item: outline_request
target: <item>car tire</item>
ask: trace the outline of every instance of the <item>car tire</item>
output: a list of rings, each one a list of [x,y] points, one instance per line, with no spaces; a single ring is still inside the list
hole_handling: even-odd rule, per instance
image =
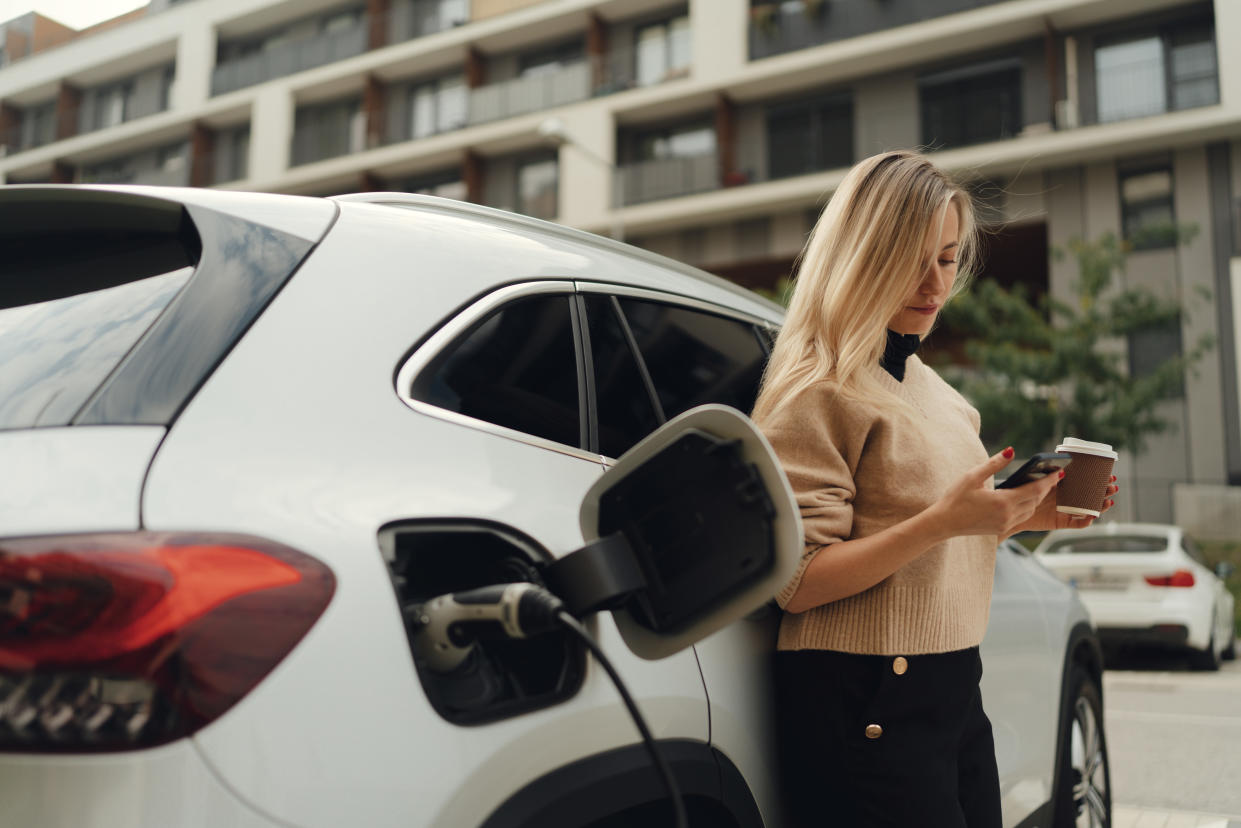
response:
[[[1234,626],[1231,633],[1228,644],[1221,653],[1221,659],[1228,661],[1236,660],[1236,631]]]
[[[1200,651],[1192,650],[1189,657],[1190,666],[1197,670],[1211,672],[1220,670],[1222,659],[1222,654],[1217,649],[1213,630],[1206,648]]]
[[[1103,709],[1100,690],[1095,680],[1083,666],[1074,664],[1071,669],[1065,701],[1061,714],[1058,766],[1054,818],[1054,828],[1110,828],[1112,810],[1109,763],[1103,724]]]

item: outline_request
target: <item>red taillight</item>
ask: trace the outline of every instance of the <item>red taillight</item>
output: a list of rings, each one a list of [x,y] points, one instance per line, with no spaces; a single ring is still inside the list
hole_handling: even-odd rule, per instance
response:
[[[1171,574],[1157,575],[1148,575],[1144,578],[1147,583],[1153,586],[1188,587],[1194,586],[1195,582],[1194,575],[1189,570],[1179,570]]]
[[[113,750],[152,746],[185,736],[218,717],[262,680],[298,642],[323,612],[335,589],[330,569],[303,553],[253,537],[231,535],[129,533],[0,540],[0,750]]]

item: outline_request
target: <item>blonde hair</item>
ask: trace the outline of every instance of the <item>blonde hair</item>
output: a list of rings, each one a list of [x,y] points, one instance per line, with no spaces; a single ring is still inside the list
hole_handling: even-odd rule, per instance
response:
[[[900,410],[904,404],[881,384],[875,371],[885,349],[887,325],[923,279],[930,264],[926,259],[928,246],[937,240],[946,205],[955,206],[959,221],[958,268],[950,296],[956,295],[968,283],[978,242],[970,196],[919,153],[896,150],[873,156],[856,164],[845,177],[820,216],[804,248],[786,320],[776,341],[752,415],[758,420],[817,381],[832,379],[846,396]]]

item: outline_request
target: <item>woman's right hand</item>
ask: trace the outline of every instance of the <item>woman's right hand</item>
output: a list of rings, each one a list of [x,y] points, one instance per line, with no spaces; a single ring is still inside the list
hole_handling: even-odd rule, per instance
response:
[[[995,490],[987,486],[988,482],[1012,460],[1014,450],[1009,447],[968,472],[932,508],[945,537],[968,535],[996,535],[1002,538],[1010,536],[1018,526],[1030,519],[1039,505],[1057,484],[1061,475],[1051,475],[1016,488]]]

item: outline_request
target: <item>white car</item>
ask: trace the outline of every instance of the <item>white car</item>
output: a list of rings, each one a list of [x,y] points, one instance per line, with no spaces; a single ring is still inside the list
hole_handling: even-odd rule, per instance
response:
[[[1223,582],[1233,570],[1225,562],[1212,569],[1191,537],[1175,525],[1102,522],[1084,530],[1059,530],[1048,533],[1034,550],[1039,560],[1059,577],[1077,588],[1095,623],[1104,646],[1145,645],[1169,648],[1189,648],[1192,663],[1201,669],[1218,670],[1222,659],[1235,659],[1234,598]]]
[[[0,824],[42,826],[393,826],[590,828],[666,820],[668,797],[619,695],[585,644],[561,629],[524,637],[520,601],[540,584],[569,603],[628,686],[674,774],[696,826],[780,826],[767,677],[777,615],[769,607],[797,523],[782,476],[740,457],[756,445],[747,419],[732,437],[716,403],[749,411],[782,309],[736,286],[645,252],[565,228],[473,205],[391,193],[317,199],[203,190],[111,187],[0,187],[0,235],[7,274],[0,290]],[[1000,548],[983,683],[1001,770],[1005,826],[1107,825],[1110,802],[1098,644],[1080,601],[1016,545]],[[726,490],[741,504],[720,508],[715,491]],[[695,540],[723,530],[718,546]]]

